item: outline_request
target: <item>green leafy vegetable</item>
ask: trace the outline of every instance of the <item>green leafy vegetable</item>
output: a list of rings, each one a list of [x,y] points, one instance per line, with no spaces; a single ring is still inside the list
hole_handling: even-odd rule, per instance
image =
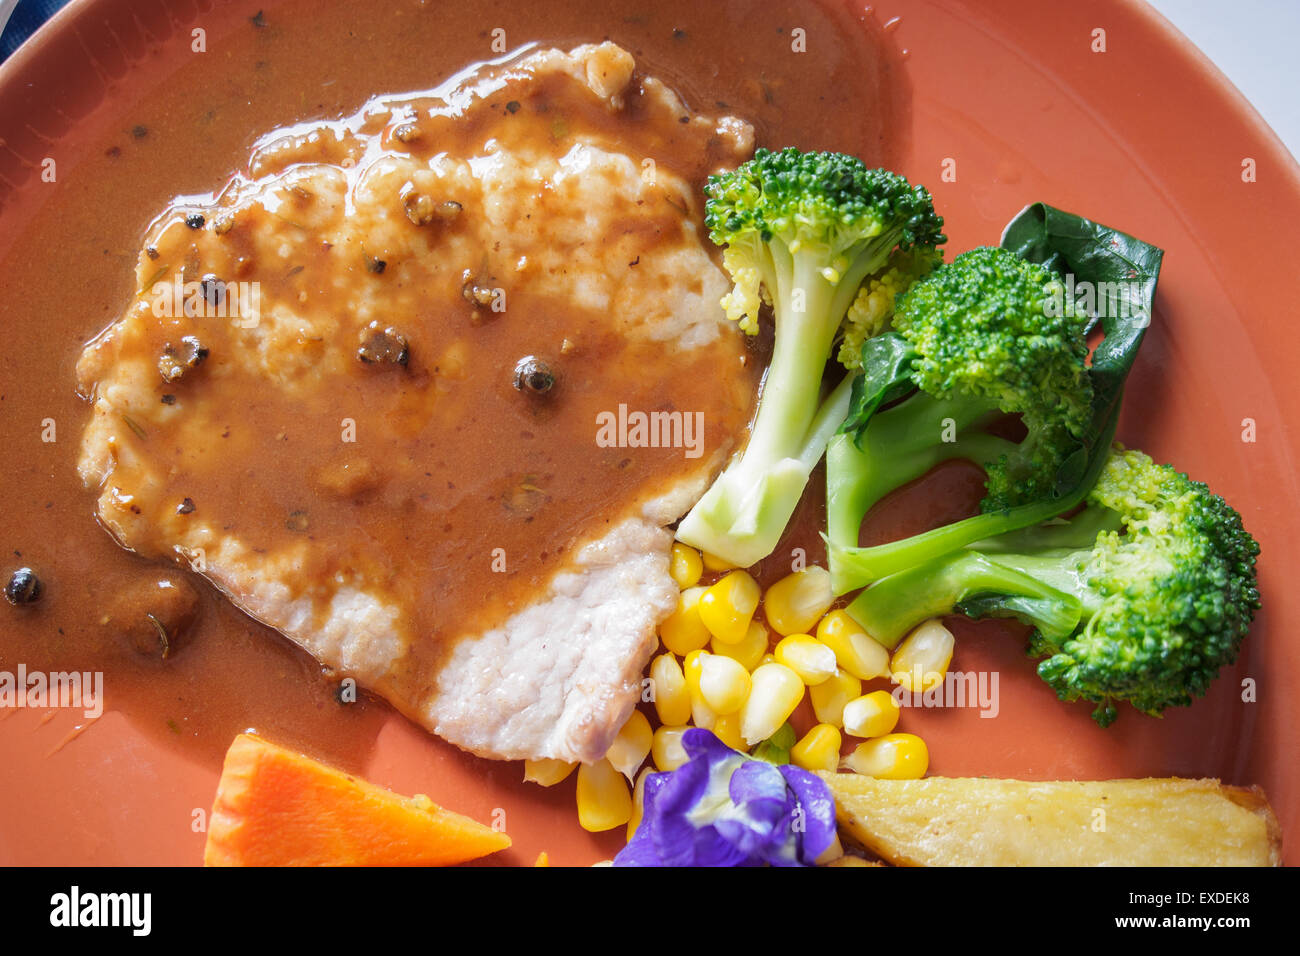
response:
[[[916,283],[898,302],[893,331],[869,340],[863,348],[863,370],[848,419],[828,447],[828,533],[833,587],[839,594],[870,582],[854,566],[862,516],[885,494],[917,478],[944,460],[964,457],[982,464],[988,474],[985,512],[1000,512],[1024,503],[1038,501],[1077,480],[1077,474],[1062,469],[1074,466],[1091,414],[1092,390],[1086,367],[1087,352],[1083,320],[1048,314],[1043,306],[1062,286],[1055,273],[1001,249],[984,247],[968,251]],[[1018,443],[988,429],[1007,414],[1021,415],[1029,435]]]
[[[1056,274],[1057,278],[1011,269],[1002,258],[987,250],[957,269],[961,257],[922,280],[899,299],[895,321],[907,343],[877,337],[864,344],[862,380],[854,385],[850,416],[828,451],[828,544],[834,588],[839,594],[942,556],[980,540],[1044,521],[1078,506],[1097,479],[1114,436],[1125,382],[1149,324],[1162,251],[1131,236],[1040,203],[1026,208],[1005,230],[1003,248]],[[898,541],[867,548],[857,546],[858,529],[865,512],[880,495],[950,457],[968,457],[986,466],[990,480],[982,514]],[[989,421],[975,401],[945,406],[956,392],[990,401],[984,411],[1018,411],[1029,430],[1028,444],[1014,451],[982,431]],[[1084,373],[1086,388],[1067,374],[1073,349],[1071,321],[1079,334],[1098,325],[1105,333]],[[1092,310],[1079,315],[1076,301],[1064,298],[1067,289],[1097,288],[1108,284]],[[886,418],[914,400],[880,411],[915,388],[938,402],[920,402],[890,422]],[[947,418],[961,437],[948,443],[935,427]],[[1035,382],[1032,372],[1037,362],[1051,382]],[[930,364],[919,371],[909,346]],[[1003,305],[991,311],[982,304],[989,295]],[[1080,398],[1089,391],[1086,414],[1077,414]],[[1018,342],[1017,330],[1044,341]],[[878,441],[867,441],[879,419]],[[891,463],[891,446],[899,451],[899,460]]]

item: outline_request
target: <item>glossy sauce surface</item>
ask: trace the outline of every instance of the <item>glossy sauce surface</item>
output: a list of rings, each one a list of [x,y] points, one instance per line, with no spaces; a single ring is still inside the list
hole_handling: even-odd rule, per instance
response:
[[[94,522],[92,497],[76,476],[77,439],[88,412],[75,392],[77,356],[83,344],[122,312],[134,289],[133,266],[150,220],[172,197],[216,191],[243,163],[256,142],[276,126],[346,117],[376,93],[426,89],[473,62],[495,57],[489,23],[503,22],[511,48],[533,42],[560,48],[610,38],[634,52],[640,69],[660,77],[692,104],[751,120],[760,145],[842,149],[878,165],[894,165],[906,144],[902,135],[885,138],[905,98],[892,55],[846,11],[813,4],[726,3],[725,15],[704,5],[672,1],[629,12],[609,11],[604,4],[360,4],[343,2],[266,4],[259,26],[249,20],[263,4],[222,6],[192,14],[209,29],[207,60],[178,49],[180,34],[158,43],[141,40],[143,63],[114,80],[114,116],[93,113],[68,137],[57,190],[6,197],[11,210],[41,203],[19,236],[4,235],[5,288],[24,290],[5,302],[6,348],[0,352],[0,442],[13,451],[0,466],[0,537],[13,562],[36,567],[47,587],[40,606],[6,614],[0,633],[0,667],[104,670],[111,724],[121,721],[198,761],[200,795],[234,733],[247,728],[401,787],[410,767],[389,762],[394,748],[482,785],[457,808],[486,817],[494,805],[511,807],[513,832],[575,830],[570,794],[522,787],[519,766],[474,760],[416,730],[395,730],[388,707],[363,696],[357,704],[339,704],[336,686],[306,654],[239,612],[202,580],[180,569],[127,554]],[[135,622],[157,594],[158,581],[178,579],[196,593],[193,624],[164,660]],[[302,412],[284,405],[257,409],[257,414],[288,422],[299,442],[339,425],[332,411]],[[703,158],[668,142],[662,156],[698,182]],[[306,457],[277,452],[275,462],[288,476],[280,489],[308,479]],[[265,527],[287,534],[281,512],[299,510],[286,498],[261,503]],[[816,40],[816,58],[791,54],[790,25],[798,23]],[[455,538],[438,528],[421,528],[425,546],[456,550]],[[38,812],[35,794],[6,794],[14,814]],[[40,851],[17,836],[7,858],[25,861]],[[601,496],[576,500],[570,505],[599,520]],[[174,859],[163,836],[139,859]],[[278,428],[257,431],[258,454],[270,454]],[[57,442],[39,442],[42,420],[57,422]],[[491,326],[465,329],[476,342],[490,346]],[[115,731],[89,726],[78,747]],[[707,392],[706,368],[686,374]],[[653,387],[632,400],[654,408]],[[617,848],[617,838],[608,834],[592,844]],[[605,477],[574,480],[605,489]],[[751,31],[734,30],[738,18],[755,24]],[[376,422],[387,412],[380,400],[373,409]],[[515,355],[491,357],[504,368]]]
[[[744,434],[758,380],[741,333],[723,320],[717,301],[727,286],[702,239],[700,188],[704,175],[748,157],[744,124],[688,111],[653,79],[635,77],[626,54],[606,45],[573,58],[553,51],[476,71],[438,96],[383,97],[345,121],[268,132],[240,178],[205,202],[188,197],[154,223],[137,266],[138,294],[121,319],[88,347],[79,369],[81,390],[96,406],[83,451],[83,474],[101,488],[99,515],[125,545],[151,556],[179,556],[211,577],[243,607],[315,651],[334,639],[316,636],[345,616],[353,638],[379,647],[385,670],[354,671],[365,684],[383,675],[411,710],[457,641],[499,626],[522,606],[543,598],[555,574],[570,569],[575,552],[684,482],[705,481]],[[585,76],[602,64],[625,66],[616,100],[596,95]],[[627,416],[656,417],[653,433],[608,426]],[[341,654],[325,651],[321,661],[342,670]]]

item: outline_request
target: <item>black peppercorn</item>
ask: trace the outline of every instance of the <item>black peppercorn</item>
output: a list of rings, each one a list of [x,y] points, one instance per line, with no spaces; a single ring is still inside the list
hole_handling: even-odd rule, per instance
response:
[[[23,567],[14,571],[4,589],[5,597],[11,604],[16,606],[35,603],[40,598],[43,590],[42,582],[30,567]]]
[[[519,360],[515,367],[514,374],[514,387],[521,391],[526,391],[536,394],[544,394],[550,391],[555,385],[556,377],[549,365],[534,356],[530,355]]]
[[[404,336],[394,328],[382,328],[377,320],[370,323],[362,332],[357,355],[361,362],[368,364],[381,364],[393,366],[406,366],[409,360],[409,345]]]

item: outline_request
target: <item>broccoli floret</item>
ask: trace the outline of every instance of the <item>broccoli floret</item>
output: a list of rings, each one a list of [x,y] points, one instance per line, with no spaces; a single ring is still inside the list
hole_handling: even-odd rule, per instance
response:
[[[792,514],[812,470],[847,411],[851,382],[847,377],[823,401],[822,382],[827,362],[865,279],[899,269],[889,281],[902,287],[904,272],[924,266],[927,258],[895,259],[897,250],[932,249],[946,240],[928,192],[890,171],[869,169],[853,156],[788,149],[777,152],[762,150],[735,171],[711,177],[707,185],[706,222],[712,241],[725,247],[723,261],[735,284],[721,302],[728,316],[750,334],[758,333],[761,305],[771,305],[775,333],[773,352],[748,445],[679,525],[677,538],[743,567],[771,554]],[[865,329],[872,306],[863,303],[849,327]]]
[[[890,326],[898,297],[909,289],[916,280],[928,274],[942,262],[942,251],[932,247],[913,247],[895,250],[885,270],[878,275],[869,276],[863,284],[848,311],[843,327],[836,360],[847,369],[861,368],[863,346],[866,340],[887,330]]]
[[[1097,704],[1093,718],[1104,727],[1116,717],[1116,702],[1125,701],[1150,716],[1203,695],[1221,668],[1233,662],[1259,605],[1255,566],[1259,548],[1235,510],[1203,484],[1141,453],[1114,446],[1082,512],[1068,520],[1011,532],[882,579],[852,602],[847,611],[878,641],[891,648],[920,620],[956,611],[971,617],[1013,617],[1035,626],[1029,641],[1029,654],[1042,659],[1037,671],[1063,701],[1086,700]]]
[[[833,586],[838,594],[869,583],[871,577],[854,566],[860,525],[866,512],[887,493],[917,478],[945,459],[967,458],[983,466],[988,476],[982,510],[993,514],[1052,496],[1062,483],[1062,468],[1078,453],[1091,425],[1093,392],[1087,369],[1086,318],[1046,307],[1063,290],[1058,274],[1000,248],[982,247],[968,251],[918,281],[898,299],[892,332],[869,341],[863,351],[865,373],[859,395],[867,396],[828,448],[828,540]],[[1027,435],[1019,443],[989,432],[989,426],[1010,413],[1020,415]],[[883,411],[876,410],[887,401],[895,402]]]

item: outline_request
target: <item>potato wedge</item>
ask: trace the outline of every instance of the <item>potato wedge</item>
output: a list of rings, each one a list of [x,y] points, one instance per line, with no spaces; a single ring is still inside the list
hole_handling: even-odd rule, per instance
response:
[[[886,780],[846,773],[820,773],[834,792],[841,834],[889,862],[900,865],[965,866],[1280,866],[1281,829],[1260,790],[1224,786],[1214,779],[1128,779],[1088,782],[1060,781],[1036,782],[982,778],[929,778],[913,780]]]

